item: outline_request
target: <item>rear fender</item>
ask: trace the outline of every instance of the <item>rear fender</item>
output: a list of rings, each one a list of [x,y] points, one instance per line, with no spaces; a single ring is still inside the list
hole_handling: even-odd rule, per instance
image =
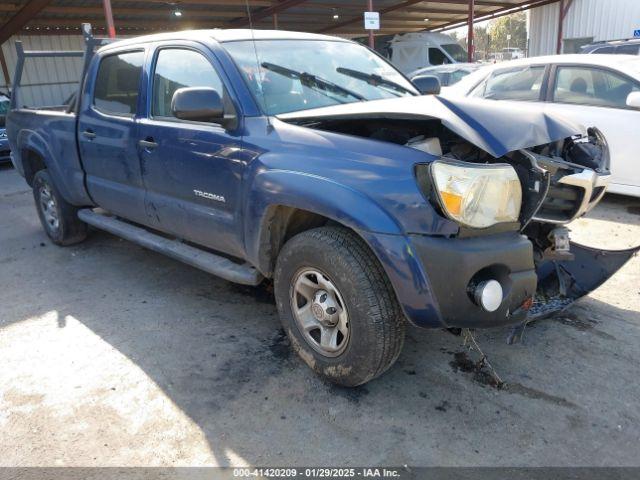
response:
[[[19,156],[20,170],[25,177],[31,176],[37,172],[29,172],[29,166],[25,163],[27,160],[26,156],[30,152],[39,156],[42,160],[57,187],[59,192],[68,203],[75,204],[86,202],[85,198],[78,199],[73,197],[70,193],[76,190],[68,184],[69,180],[60,167],[60,162],[55,161],[55,157],[47,142],[41,135],[34,131],[25,129],[20,131],[17,141]]]

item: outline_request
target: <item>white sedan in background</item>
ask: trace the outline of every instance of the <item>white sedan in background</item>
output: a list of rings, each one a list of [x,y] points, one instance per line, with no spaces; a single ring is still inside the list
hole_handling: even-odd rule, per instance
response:
[[[559,114],[588,127],[594,126],[601,130],[609,144],[612,176],[609,192],[640,197],[640,57],[628,55],[558,55],[515,60],[485,67],[469,75],[454,85],[443,89],[441,95],[447,97],[468,96],[488,99],[538,103],[546,111]]]

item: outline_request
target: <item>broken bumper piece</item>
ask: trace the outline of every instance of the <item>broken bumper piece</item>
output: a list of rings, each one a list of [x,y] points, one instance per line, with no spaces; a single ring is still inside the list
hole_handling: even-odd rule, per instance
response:
[[[508,338],[508,343],[516,343],[520,341],[526,325],[531,321],[551,316],[566,309],[577,300],[593,291],[605,282],[612,276],[631,258],[640,251],[640,246],[624,250],[606,250],[589,247],[572,242],[569,248],[575,259],[569,261],[547,260],[537,265],[538,286],[533,303],[524,322],[514,328]]]

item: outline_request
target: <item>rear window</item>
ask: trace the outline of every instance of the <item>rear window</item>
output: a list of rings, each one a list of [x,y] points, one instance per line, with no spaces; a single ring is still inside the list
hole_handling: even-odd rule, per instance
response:
[[[538,101],[545,71],[545,66],[526,66],[517,69],[503,70],[494,72],[487,82],[483,97],[488,99],[501,100]]]
[[[130,52],[104,57],[101,61],[95,85],[94,102],[95,108],[102,112],[110,114],[132,116],[136,114],[141,74],[144,57],[144,52]]]

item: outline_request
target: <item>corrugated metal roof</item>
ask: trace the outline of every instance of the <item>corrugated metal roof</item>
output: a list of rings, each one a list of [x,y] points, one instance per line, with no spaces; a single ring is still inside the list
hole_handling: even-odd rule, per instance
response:
[[[194,28],[223,28],[247,26],[247,3],[252,14],[255,28],[273,28],[275,15],[265,15],[265,8],[276,12],[278,28],[290,30],[347,35],[365,34],[362,15],[367,3],[363,0],[306,0],[302,1],[282,0],[278,1],[266,0],[147,0],[143,1],[111,0],[116,26],[119,32],[161,31]],[[381,11],[381,34],[435,29],[466,20],[468,15],[468,0],[417,1],[413,0],[374,0],[374,11]],[[28,32],[63,33],[67,28],[78,29],[81,22],[91,22],[96,30],[104,27],[104,17],[101,0],[52,0],[50,4],[37,14],[26,26]],[[540,0],[475,0],[475,15],[480,16],[500,12],[511,6],[520,6]],[[0,24],[8,20],[28,0],[15,0],[10,3],[0,2]],[[177,9],[182,13],[180,17],[173,15]]]

